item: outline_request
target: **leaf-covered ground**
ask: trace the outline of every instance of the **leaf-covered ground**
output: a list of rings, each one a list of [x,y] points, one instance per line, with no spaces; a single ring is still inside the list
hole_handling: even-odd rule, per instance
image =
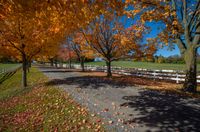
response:
[[[141,77],[132,76],[128,76],[116,74],[115,75],[114,73],[112,78],[108,78],[106,77],[106,73],[102,72],[80,72],[80,74],[87,76],[96,76],[103,80],[108,81],[112,81],[112,83],[126,84],[127,85],[136,86],[145,88],[162,92],[169,92],[171,94],[175,94],[192,97],[199,98],[200,98],[200,85],[198,85],[197,89],[197,93],[191,94],[193,93],[186,93],[182,91],[181,92],[182,86],[184,84],[179,84],[172,82],[174,81],[157,80]]]
[[[152,131],[198,131],[200,124],[200,98],[192,98],[181,94],[177,95],[179,90],[169,82],[165,82],[153,80],[142,78],[137,78],[125,76],[115,76],[111,78],[106,78],[105,73],[93,72],[77,72],[65,69],[59,69],[46,66],[48,67],[40,67],[40,69],[44,74],[50,78],[50,81],[45,84],[48,86],[58,86],[63,89],[68,93],[78,102],[93,112],[98,116],[100,116],[105,125],[106,129],[109,131],[114,129],[114,131],[137,131],[141,132]],[[154,90],[147,88],[151,86],[152,88],[156,86],[158,90]],[[174,87],[173,89],[169,87]],[[167,86],[165,90],[165,86]]]
[[[89,115],[86,109],[82,107],[71,99],[71,98],[67,93],[52,86],[44,86],[44,83],[49,80],[40,72],[36,69],[34,67],[28,75],[29,85],[28,89],[23,89],[20,87],[21,75],[20,71],[11,78],[6,81],[2,84],[0,86],[0,131],[104,131],[100,124],[94,120],[97,120]]]

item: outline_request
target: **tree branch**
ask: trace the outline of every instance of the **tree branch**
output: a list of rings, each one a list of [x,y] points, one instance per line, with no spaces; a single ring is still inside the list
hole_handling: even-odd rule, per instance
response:
[[[197,4],[194,12],[191,18],[189,24],[189,28],[191,25],[194,21],[195,17],[198,13],[200,5],[200,0],[199,0]]]
[[[183,41],[182,41],[180,37],[176,39],[177,44],[180,50],[182,56],[184,54],[187,48]]]
[[[19,52],[23,54],[24,53],[23,50],[22,50],[15,45],[12,41],[8,40],[8,41],[12,46],[13,47],[19,51]]]
[[[200,40],[200,34],[199,33],[200,33],[200,25],[197,28],[195,33],[196,33],[193,39],[193,44],[196,45],[199,43]],[[200,23],[199,23],[200,24]]]

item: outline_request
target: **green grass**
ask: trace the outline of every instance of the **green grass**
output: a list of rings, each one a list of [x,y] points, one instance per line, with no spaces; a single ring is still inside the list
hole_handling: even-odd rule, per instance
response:
[[[20,64],[13,64],[9,63],[9,64],[4,63],[0,63],[0,70],[3,69],[8,69],[16,66]]]
[[[53,86],[49,86],[45,85],[48,81],[47,77],[42,74],[39,70],[33,67],[28,75],[28,81],[29,87],[22,89],[21,86],[21,71],[19,71],[13,76],[1,84],[0,85],[0,131],[86,131],[103,130],[100,124],[95,122],[84,107],[83,109],[80,105],[73,101],[71,97],[65,92]]]
[[[18,93],[20,94],[22,92],[26,91],[27,89],[23,89],[21,86],[22,79],[21,75],[22,71],[20,69],[18,72],[9,79],[5,80],[1,85],[0,83],[0,100],[9,98],[11,95],[11,97],[17,95]],[[34,85],[35,85],[43,81],[44,81],[44,75],[38,72],[37,69],[31,69],[31,73],[27,75],[29,85],[28,90],[29,90],[29,87],[34,87]],[[34,74],[34,78],[33,76]]]
[[[175,64],[163,63],[161,64],[157,63],[145,62],[141,62],[125,61],[113,61],[112,64],[112,66],[116,66],[128,68],[138,68],[153,69],[164,70],[162,69],[169,70],[184,70],[185,68],[185,64]],[[84,64],[89,65],[93,65],[102,66],[106,65],[105,62],[88,62]],[[198,65],[198,69],[200,70],[200,65]]]

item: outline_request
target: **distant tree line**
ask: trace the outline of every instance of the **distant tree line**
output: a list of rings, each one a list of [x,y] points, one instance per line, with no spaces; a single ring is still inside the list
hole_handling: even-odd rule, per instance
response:
[[[155,56],[154,58],[154,62],[157,63],[169,63],[180,64],[184,64],[185,63],[183,57],[182,57],[178,55],[174,55],[167,57],[165,57],[161,55],[159,56]]]
[[[0,54],[0,63],[14,63],[18,62],[17,59],[13,58],[15,57],[9,56],[1,56]]]
[[[161,55],[157,56],[159,55],[155,55],[152,59],[142,58],[140,60],[134,59],[132,60],[137,61],[148,62],[161,63],[165,63],[180,64],[185,64],[184,58],[182,56],[178,55],[173,55],[166,57],[165,57]],[[200,64],[200,55],[198,55],[197,58],[197,63]]]

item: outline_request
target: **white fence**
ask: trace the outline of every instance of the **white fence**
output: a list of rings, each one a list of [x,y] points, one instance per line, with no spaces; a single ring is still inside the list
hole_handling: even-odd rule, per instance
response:
[[[111,71],[112,69],[112,73],[114,73],[124,75],[136,76],[140,77],[144,77],[153,79],[170,80],[175,81],[177,83],[183,82],[185,77],[185,72],[180,70],[181,71],[171,70],[153,70],[149,69],[135,68],[124,68],[120,67],[112,66]],[[99,66],[89,65],[85,65],[85,70],[92,71],[99,71],[106,72],[107,68],[106,66]],[[72,68],[77,69],[81,69],[81,66],[77,64],[73,64],[72,67]],[[66,64],[58,64],[57,66],[60,67],[67,68],[70,67]],[[200,83],[200,75],[197,75],[197,82]]]
[[[19,70],[21,67],[21,65],[17,65],[17,66],[10,68],[8,68],[0,69],[0,85],[2,83],[9,78],[15,74],[17,70]]]

